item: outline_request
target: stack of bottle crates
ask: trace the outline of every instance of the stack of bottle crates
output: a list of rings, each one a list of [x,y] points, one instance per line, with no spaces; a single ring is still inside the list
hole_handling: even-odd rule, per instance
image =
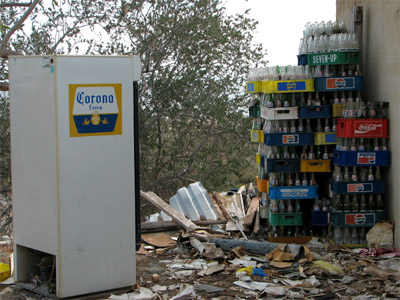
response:
[[[331,173],[331,160],[328,151],[328,145],[335,145],[335,133],[331,128],[331,107],[323,96],[314,92],[314,81],[301,65],[298,69],[289,70],[285,67],[279,68],[271,68],[266,72],[270,75],[278,73],[279,77],[264,77],[261,82],[251,81],[247,83],[247,93],[253,93],[253,104],[258,104],[250,107],[249,112],[253,120],[253,127],[251,133],[251,141],[260,143],[257,155],[257,162],[259,169],[257,180],[257,189],[261,194],[262,204],[267,210],[268,219],[272,228],[271,233],[273,237],[309,235],[313,234],[312,225],[326,227],[328,223],[328,201],[324,193],[318,193],[319,180]],[[323,129],[321,119],[325,120]],[[321,177],[323,173],[327,174]]]

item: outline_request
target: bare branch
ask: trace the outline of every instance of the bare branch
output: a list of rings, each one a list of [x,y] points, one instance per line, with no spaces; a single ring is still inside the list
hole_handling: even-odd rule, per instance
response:
[[[14,25],[7,33],[3,40],[2,41],[0,47],[0,54],[2,54],[6,47],[9,40],[16,30],[21,27],[21,26],[28,17],[32,12],[33,10],[40,1],[41,0],[34,0],[30,6],[25,12],[23,15]]]
[[[9,91],[9,83],[7,82],[0,82],[0,91]]]
[[[8,3],[4,3],[0,4],[0,8],[11,7],[28,7],[32,4],[30,3],[20,3],[14,2],[10,2]]]
[[[8,59],[9,56],[12,55],[24,55],[23,53],[15,51],[6,51],[8,50],[4,51],[1,55],[1,58]]]

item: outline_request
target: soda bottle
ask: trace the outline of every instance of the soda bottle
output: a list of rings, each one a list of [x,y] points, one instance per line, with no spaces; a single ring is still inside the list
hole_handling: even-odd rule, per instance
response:
[[[345,104],[346,103],[346,99],[345,92],[342,91],[340,95],[340,104]]]
[[[298,132],[304,132],[304,127],[302,118],[301,120],[300,118],[299,123],[297,129]]]
[[[360,171],[360,181],[364,182],[368,180],[368,169],[364,168],[361,168]]]
[[[313,171],[311,174],[310,185],[314,186],[317,185],[315,177],[315,173]]]
[[[329,211],[328,201],[325,197],[322,202],[322,211]]]
[[[358,150],[361,151],[365,151],[364,138],[360,138],[359,141]]]
[[[369,167],[368,176],[368,181],[373,181],[375,180],[373,172],[372,166]]]
[[[296,127],[295,120],[291,120],[290,123],[290,133],[296,133]]]
[[[288,201],[287,208],[287,212],[289,213],[293,213],[294,211],[294,209],[292,201],[289,199]]]
[[[328,160],[329,159],[328,148],[325,144],[324,149],[323,157],[321,157],[325,160]]]
[[[301,186],[301,181],[300,180],[299,173],[296,173],[295,182],[295,186]]]
[[[340,100],[337,92],[335,90],[334,95],[334,102],[333,100],[334,104],[340,104]]]
[[[255,193],[255,189],[252,182],[249,184],[248,193],[248,194],[251,199],[256,196]]]
[[[351,139],[351,144],[350,151],[357,151],[356,139],[354,138]]]
[[[295,226],[295,231],[294,236],[300,236],[299,226]]]
[[[316,128],[317,132],[323,132],[322,124],[321,123],[321,119],[318,119],[317,122],[317,130]]]
[[[338,211],[342,211],[343,209],[343,205],[342,200],[340,195],[335,195],[335,198],[333,202],[333,208],[337,210]]]
[[[300,93],[300,106],[305,106],[306,104],[305,96],[304,93]]]
[[[349,227],[345,227],[344,232],[344,244],[351,244],[352,242],[352,237],[351,232]]]
[[[387,151],[388,149],[386,141],[386,138],[382,138],[381,141],[381,150],[383,151]]]
[[[307,146],[303,146],[303,150],[301,154],[300,159],[307,159],[308,156],[306,150],[307,150]]]
[[[316,92],[315,101],[315,105],[316,105],[320,106],[321,104],[321,100],[319,94],[319,92]]]
[[[353,212],[358,212],[360,209],[360,207],[357,196],[355,193],[352,198],[352,200],[351,207]]]
[[[378,138],[374,138],[374,151],[379,151],[380,149]]]
[[[289,132],[288,121],[286,120],[284,120],[282,126],[282,133],[287,133]]]
[[[285,227],[283,226],[279,226],[279,236],[283,236],[281,237],[285,236]]]
[[[376,111],[374,103],[370,102],[366,103],[368,104],[368,117],[371,118],[376,118]]]
[[[288,95],[284,94],[282,94],[283,102],[283,107],[290,107],[290,104],[288,99]]]
[[[345,195],[344,206],[344,211],[351,211],[351,203],[349,194],[347,194]]]
[[[361,195],[360,204],[360,211],[362,212],[366,212],[368,209],[367,202],[364,194]],[[374,205],[374,204],[375,203],[371,204]],[[370,195],[372,195],[371,193]],[[372,200],[373,202],[373,199]]]
[[[352,241],[351,243],[354,244],[360,244],[359,235],[356,227],[354,227],[351,229]]]
[[[336,132],[337,130],[337,123],[336,118],[333,118],[332,132]]]
[[[345,169],[343,179],[345,182],[349,182],[350,180],[349,168],[346,166]]]
[[[380,171],[380,167],[378,166],[376,167],[375,180],[380,181],[382,180],[382,176]]]
[[[288,159],[290,158],[290,155],[288,150],[288,146],[284,146],[284,149],[283,158]]]
[[[295,202],[295,212],[298,213],[302,212],[302,209],[301,208],[299,199],[296,199]]]
[[[296,107],[297,105],[296,97],[295,93],[292,94],[291,105],[292,107]]]
[[[306,124],[306,132],[308,133],[312,133],[312,129],[310,123],[310,119],[307,119]]]
[[[382,198],[382,194],[377,194],[376,205],[376,209],[379,211],[383,211],[384,209],[384,203]]]
[[[357,170],[355,166],[353,166],[352,172],[351,179],[353,182],[357,182],[358,181],[358,177]]]
[[[273,199],[271,201],[271,211],[274,213],[278,213],[279,211],[278,205],[277,204],[277,200]]]
[[[311,160],[315,159],[314,148],[314,147],[312,144],[310,147],[310,151],[308,155],[308,159]]]
[[[273,228],[272,233],[274,237],[278,237],[278,230],[277,226],[273,226]]]
[[[274,106],[274,98],[273,94],[267,94],[266,97],[266,102],[267,102],[266,106],[269,108],[273,108]]]
[[[284,202],[285,201],[281,199],[279,202],[279,212],[282,213],[286,213],[286,207]]]
[[[324,132],[326,133],[331,131],[329,124],[329,121],[326,117],[325,122]]]
[[[321,150],[319,145],[318,144],[317,149],[316,159],[319,159],[317,160],[321,159],[322,155]]]
[[[367,244],[366,238],[366,234],[365,227],[360,227],[359,230],[359,240],[360,244]]]
[[[275,107],[282,107],[281,94],[275,94]]]
[[[320,207],[318,201],[318,199],[315,199],[314,202],[313,206],[313,210],[317,212],[320,211]]]
[[[314,105],[315,102],[314,102],[312,93],[310,92],[308,93],[307,104],[309,106]]]
[[[288,181],[288,186],[293,186],[294,185],[294,181],[291,173],[288,173],[288,178],[287,183]]]
[[[302,186],[308,186],[308,182],[306,174],[307,173],[303,173]]]
[[[376,207],[374,199],[373,194],[369,194],[368,203],[368,210],[370,211],[374,211]]]
[[[343,233],[341,229],[341,227],[335,227],[334,230],[334,239],[336,244],[343,244]]]

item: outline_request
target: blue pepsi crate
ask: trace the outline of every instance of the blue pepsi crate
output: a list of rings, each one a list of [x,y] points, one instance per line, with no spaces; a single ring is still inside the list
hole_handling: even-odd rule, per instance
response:
[[[313,145],[314,143],[314,134],[312,133],[275,133],[271,134],[269,133],[264,135],[264,143],[269,146],[283,146],[287,145],[288,146],[309,145]]]
[[[266,168],[267,172],[283,172],[287,173],[292,172],[299,172],[300,170],[300,160],[295,158],[289,158],[287,159],[266,159]]]
[[[297,55],[298,61],[298,65],[302,65],[304,66],[308,64],[308,55],[306,54],[302,54],[304,55]]]
[[[330,211],[330,222],[336,227],[372,227],[378,222],[384,219],[384,211],[368,212],[340,212]]]
[[[300,119],[304,119],[323,118],[330,118],[331,116],[330,105],[315,105],[311,106],[299,106],[299,109],[298,114]]]
[[[315,226],[327,226],[329,223],[329,212],[327,211],[312,211],[312,225]]]
[[[363,76],[355,76],[353,77],[325,77],[315,78],[315,90],[320,92],[341,91],[355,91],[363,89]]]
[[[355,182],[338,182],[331,180],[330,181],[331,191],[335,194],[357,194],[384,193],[384,181],[379,181],[359,182],[361,181]]]
[[[333,164],[341,166],[388,166],[390,163],[390,151],[353,151],[333,150]]]
[[[268,192],[270,199],[318,199],[318,186],[279,186],[275,187],[275,186],[268,185]]]

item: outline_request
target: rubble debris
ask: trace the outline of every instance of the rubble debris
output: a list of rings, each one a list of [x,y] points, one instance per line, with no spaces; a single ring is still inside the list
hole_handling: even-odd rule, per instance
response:
[[[199,272],[198,273],[199,276],[208,276],[213,274],[216,273],[223,271],[225,269],[225,265],[224,264],[220,264],[216,263],[216,265],[212,265],[208,264],[207,267]]]
[[[261,282],[253,281],[249,282],[240,280],[241,281],[236,281],[232,283],[243,288],[255,291],[263,291],[268,285],[268,283],[266,282]]]
[[[107,299],[112,300],[149,300],[156,299],[158,295],[154,293],[149,289],[143,287],[139,287],[138,289],[131,293],[120,295],[115,295],[111,294],[111,296]]]
[[[250,226],[252,225],[257,212],[257,210],[259,206],[260,198],[253,198],[251,201],[246,213],[243,223],[243,226]]]
[[[195,284],[195,290],[198,294],[211,293],[216,293],[225,291],[227,289],[217,287],[212,285],[206,284]]]
[[[156,293],[168,292],[166,291],[168,290],[167,286],[163,286],[156,284],[157,285],[153,285],[151,288],[152,291]]]
[[[180,290],[179,293],[175,296],[171,298],[171,300],[188,299],[194,299],[197,295],[197,294],[193,285],[183,284],[180,286]]]
[[[187,231],[192,231],[198,228],[200,228],[190,220],[188,219],[162,199],[152,192],[148,192],[140,191],[140,195],[146,200],[150,202],[158,208],[165,212],[168,215],[177,223],[183,227]]]
[[[172,247],[176,246],[176,241],[172,240],[170,235],[169,235],[165,233],[153,233],[149,234],[142,234],[141,237],[144,242],[153,246],[161,248],[165,248]]]
[[[394,223],[390,221],[379,221],[369,230],[366,236],[368,247],[369,248],[393,248],[394,235],[393,234],[394,227]]]
[[[338,266],[332,264],[326,261],[320,260],[316,260],[318,261],[314,261],[313,264],[325,270],[334,275],[340,274],[344,274],[344,272],[342,268]]]

